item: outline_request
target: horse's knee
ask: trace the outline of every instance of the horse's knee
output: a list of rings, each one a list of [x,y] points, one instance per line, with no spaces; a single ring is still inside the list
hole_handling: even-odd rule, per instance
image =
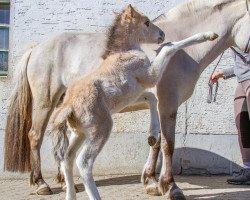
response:
[[[76,160],[76,164],[82,177],[82,178],[86,178],[87,177],[92,173],[89,161],[85,159],[79,158],[79,156]]]
[[[76,159],[76,164],[79,170],[84,169],[85,165],[84,167],[84,159],[79,155]]]

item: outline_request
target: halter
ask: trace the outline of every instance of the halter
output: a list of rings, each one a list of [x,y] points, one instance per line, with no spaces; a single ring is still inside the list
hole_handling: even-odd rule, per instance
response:
[[[213,70],[211,75],[209,79],[208,85],[209,87],[209,93],[207,99],[207,103],[217,102],[216,101],[217,93],[219,85],[217,81],[215,84],[215,90],[213,87],[213,83],[210,81],[212,76],[213,75],[221,60],[223,56],[224,52],[223,52],[220,57],[216,65]],[[229,47],[234,51],[234,53],[238,55],[244,63],[248,63],[247,62],[244,56],[233,47]],[[244,52],[245,53],[249,53],[250,51],[250,36],[246,44],[246,46]],[[250,17],[250,10],[248,0],[246,0],[246,5],[247,11]]]

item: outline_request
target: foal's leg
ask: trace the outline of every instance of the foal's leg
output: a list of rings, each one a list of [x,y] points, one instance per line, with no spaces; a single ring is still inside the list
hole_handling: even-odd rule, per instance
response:
[[[110,116],[106,116],[108,117],[104,120],[100,121],[88,132],[88,136],[84,142],[84,144],[80,153],[77,158],[76,162],[82,178],[85,187],[86,193],[87,193],[90,200],[99,200],[101,199],[95,183],[93,177],[92,172],[94,161],[108,139],[112,128],[112,120]]]
[[[76,133],[72,132],[70,137],[69,146],[65,155],[64,160],[60,163],[62,172],[63,172],[65,176],[66,188],[66,199],[69,200],[75,200],[76,198],[76,193],[74,185],[73,174],[73,166],[77,151],[80,147],[83,142],[84,138],[84,135],[80,133]]]

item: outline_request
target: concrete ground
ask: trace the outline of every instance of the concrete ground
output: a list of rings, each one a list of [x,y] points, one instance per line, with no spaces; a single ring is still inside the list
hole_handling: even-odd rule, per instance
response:
[[[228,178],[224,176],[176,176],[177,183],[182,189],[188,200],[202,199],[225,200],[250,200],[250,186],[239,186],[229,185],[224,181]],[[126,176],[101,176],[95,177],[96,182],[102,199],[107,200],[148,200],[146,199],[159,200],[168,199],[167,196],[156,197],[145,194],[144,188],[140,182],[140,175],[128,175]],[[34,192],[35,188],[29,187],[28,184],[27,176],[24,176],[0,177],[0,199],[3,200],[64,200],[65,194],[60,187],[51,176],[46,178],[47,182],[51,185],[54,194],[50,196],[38,196],[32,192]],[[78,199],[82,199],[86,200],[88,199],[80,180],[76,178],[77,189],[80,191],[77,195]]]

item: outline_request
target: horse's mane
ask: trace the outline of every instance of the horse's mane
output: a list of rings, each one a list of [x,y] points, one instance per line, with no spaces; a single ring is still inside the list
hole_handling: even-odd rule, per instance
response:
[[[122,12],[118,13],[116,13],[116,16],[112,24],[109,28],[106,35],[107,41],[106,39],[106,44],[104,53],[102,54],[102,58],[105,59],[116,50],[117,50],[120,48],[124,35],[124,31],[122,34],[121,27],[121,19],[122,15],[125,11],[124,9]]]
[[[187,17],[193,15],[200,17],[199,16],[200,13],[204,13],[204,10],[211,12],[215,12],[222,9],[224,6],[229,5],[229,4],[234,2],[235,4],[235,0],[193,0],[189,0],[173,8],[164,14],[161,15],[152,21],[155,21],[153,22],[160,21],[164,18],[170,18],[170,20],[174,18],[180,18]]]

